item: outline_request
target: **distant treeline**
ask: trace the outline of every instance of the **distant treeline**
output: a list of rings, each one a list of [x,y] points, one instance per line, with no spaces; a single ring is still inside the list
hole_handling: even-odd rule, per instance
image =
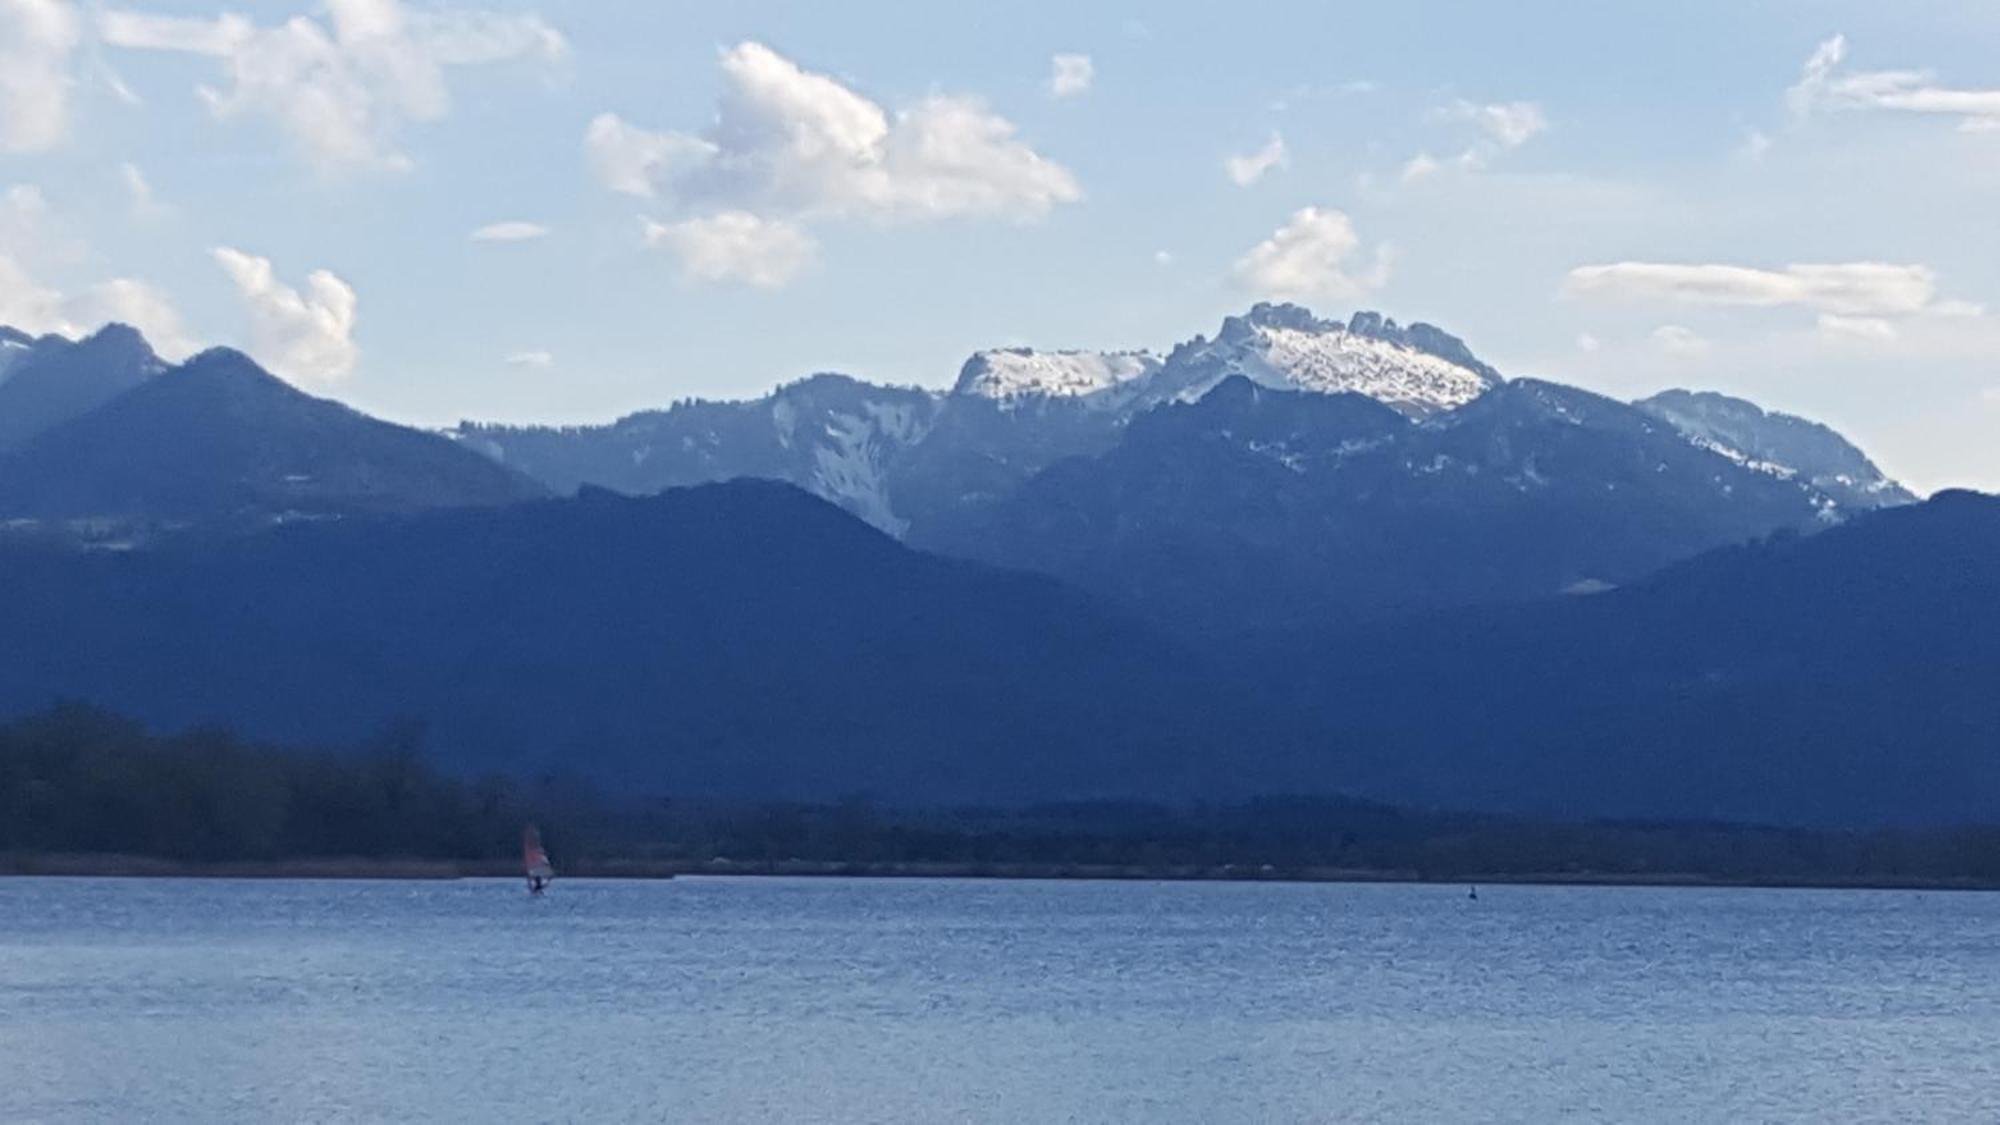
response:
[[[418,730],[387,731],[375,745],[338,752],[293,752],[251,743],[218,728],[155,736],[136,724],[85,706],[68,704],[0,728],[0,852],[110,854],[216,861],[333,856],[474,859],[519,855],[520,831],[528,809],[518,786],[502,779],[462,780],[441,775],[418,758]]]
[[[1347,873],[1437,879],[1489,876],[1632,879],[1690,877],[1745,881],[1851,882],[1958,881],[2000,885],[2000,827],[1844,832],[1699,823],[1563,822],[1402,809],[1339,797],[1277,798],[1191,808],[1095,801],[1019,808],[896,809],[859,797],[831,804],[753,804],[607,796],[569,779],[461,778],[441,773],[422,761],[420,728],[392,729],[370,746],[309,753],[260,745],[215,728],[165,736],[87,706],[68,705],[0,727],[0,854],[137,856],[216,863],[331,858],[506,861],[518,856],[520,827],[538,822],[559,867],[611,869],[623,861],[695,870],[722,859],[732,871],[819,865],[885,870],[938,867],[969,871],[1074,868],[1277,877]]]

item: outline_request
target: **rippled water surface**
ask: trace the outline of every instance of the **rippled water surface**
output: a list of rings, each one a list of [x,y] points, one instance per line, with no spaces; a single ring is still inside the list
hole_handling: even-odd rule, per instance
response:
[[[1490,887],[1470,902],[1461,887],[702,879],[661,882],[567,881],[533,901],[514,882],[306,882],[0,879],[0,1120],[13,1121],[1432,1121],[2000,1121],[2000,896],[1986,894]]]

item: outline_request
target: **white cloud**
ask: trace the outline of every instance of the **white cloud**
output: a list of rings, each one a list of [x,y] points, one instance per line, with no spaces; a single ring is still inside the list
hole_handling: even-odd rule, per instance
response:
[[[85,257],[83,245],[71,235],[66,225],[53,210],[39,188],[31,184],[15,184],[0,193],[0,251],[41,265],[74,263]]]
[[[41,283],[15,257],[0,251],[0,322],[33,334],[56,333],[77,339],[112,321],[126,323],[140,330],[162,357],[177,361],[195,350],[176,308],[164,293],[147,282],[129,278],[114,278],[69,295]]]
[[[1275,168],[1284,168],[1288,162],[1288,152],[1282,136],[1274,132],[1264,146],[1252,153],[1244,155],[1232,155],[1225,158],[1224,167],[1229,179],[1238,186],[1247,187],[1257,182],[1267,173]]]
[[[1710,352],[1710,344],[1708,340],[1692,330],[1680,325],[1667,324],[1654,329],[1648,337],[1656,349],[1670,358],[1686,360],[1703,358]]]
[[[550,230],[544,225],[523,221],[502,221],[483,226],[473,231],[470,236],[471,240],[483,242],[519,242],[545,238]]]
[[[1573,268],[1562,285],[1564,295],[1716,306],[1763,307],[1798,305],[1842,317],[1905,317],[1928,310],[1936,294],[1936,278],[1927,266],[1870,262],[1789,265],[1777,270],[1730,265],[1622,262]]]
[[[1094,80],[1094,67],[1090,56],[1082,54],[1056,54],[1051,59],[1052,72],[1048,84],[1049,93],[1055,98],[1066,98],[1079,96],[1089,91]]]
[[[656,133],[631,125],[612,113],[602,113],[593,118],[586,130],[584,144],[588,165],[601,184],[611,190],[641,197],[655,196],[655,184],[670,179],[676,170],[713,156],[715,147],[683,134]]]
[[[794,224],[780,220],[768,220],[744,211],[730,211],[671,224],[648,222],[645,226],[646,245],[670,251],[679,258],[684,279],[699,282],[736,282],[762,288],[776,288],[787,284],[813,262],[817,247],[809,234]]]
[[[1774,143],[1771,137],[1760,129],[1751,128],[1745,135],[1738,149],[1739,154],[1750,160],[1761,160],[1769,151]]]
[[[216,247],[211,253],[235,285],[250,317],[250,351],[272,371],[295,382],[320,383],[338,380],[353,371],[359,353],[353,339],[357,301],[354,289],[331,271],[320,269],[308,274],[304,292],[278,281],[270,260],[227,247]]]
[[[925,220],[974,215],[1033,219],[1082,196],[1072,173],[1015,138],[1015,126],[969,96],[931,95],[893,114],[830,77],[806,70],[762,44],[747,41],[722,53],[725,86],[713,126],[702,134],[642,130],[609,113],[594,119],[585,136],[591,166],[607,188],[664,199],[691,210],[746,211],[763,217]]]
[[[1174,255],[1169,251],[1162,249],[1154,252],[1153,259],[1156,265],[1163,267],[1171,266],[1174,262]]]
[[[1433,121],[1464,123],[1474,126],[1481,136],[1449,161],[1449,165],[1465,172],[1477,172],[1487,167],[1495,157],[1519,147],[1549,128],[1546,115],[1538,103],[1527,101],[1482,104],[1459,99],[1432,110],[1429,115]],[[1420,152],[1405,163],[1400,173],[1401,182],[1410,183],[1430,177],[1446,167],[1446,163],[1427,152]]]
[[[1585,333],[1577,336],[1575,343],[1579,350],[1588,353],[1593,353],[1599,351],[1602,345],[1600,340],[1592,334]]]
[[[1442,164],[1428,153],[1420,153],[1405,163],[1398,176],[1403,183],[1410,183],[1427,178],[1441,169]]]
[[[172,210],[158,200],[142,171],[134,164],[127,162],[120,166],[120,180],[127,194],[128,211],[136,221],[153,221],[165,217]]]
[[[1517,148],[1548,128],[1546,116],[1538,103],[1527,101],[1481,104],[1459,99],[1434,112],[1442,120],[1469,122],[1476,125],[1492,144],[1504,150]]]
[[[437,121],[450,113],[446,68],[528,59],[554,63],[567,53],[564,38],[536,15],[464,10],[406,11],[398,0],[327,0],[325,21],[300,15],[276,26],[261,27],[234,13],[211,18],[168,16],[121,10],[102,13],[97,24],[102,39],[113,46],[197,54],[216,59],[224,72],[224,85],[198,87],[198,95],[216,117],[260,116],[273,120],[320,169],[407,168],[412,161],[396,146],[395,135],[406,121]]]
[[[1844,36],[1837,34],[1820,43],[1805,64],[1797,82],[1787,90],[1786,99],[1794,113],[1803,116],[1822,110],[1883,110],[1959,117],[1961,127],[1974,130],[2000,128],[2000,88],[1957,88],[1940,85],[1928,70],[1842,71],[1849,48]]]
[[[503,361],[510,366],[548,369],[554,365],[554,355],[548,350],[526,350],[508,354]]]
[[[70,270],[88,258],[84,247],[64,232],[62,222],[35,186],[16,184],[0,195],[0,322],[33,333],[57,333],[72,337],[85,335],[111,320],[131,324],[146,335],[160,355],[177,360],[194,349],[172,300],[152,284],[130,277],[115,277],[68,292],[45,279],[45,270]]]
[[[1352,274],[1347,261],[1358,251],[1361,242],[1349,217],[1338,210],[1307,207],[1295,212],[1286,224],[1242,256],[1233,266],[1236,282],[1258,295],[1279,298],[1348,297],[1381,286],[1386,280],[1391,258],[1387,246],[1378,247],[1374,264],[1364,275]]]
[[[1830,339],[1869,342],[1890,342],[1898,338],[1899,333],[1893,322],[1880,317],[1858,316],[1843,316],[1831,313],[1821,313],[1817,318],[1817,326],[1822,334]]]
[[[80,21],[70,0],[0,0],[0,152],[29,153],[52,149],[67,136],[70,96],[74,83],[70,66],[71,56],[80,42]]]

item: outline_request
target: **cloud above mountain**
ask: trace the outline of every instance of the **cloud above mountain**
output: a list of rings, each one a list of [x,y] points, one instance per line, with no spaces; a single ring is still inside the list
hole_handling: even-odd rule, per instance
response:
[[[405,123],[437,121],[448,115],[451,107],[447,69],[522,60],[549,65],[562,59],[568,50],[564,37],[536,15],[460,9],[408,10],[397,0],[327,0],[324,19],[299,15],[275,26],[260,26],[233,12],[208,19],[118,9],[103,12],[97,20],[100,39],[114,47],[195,54],[213,59],[221,70],[222,82],[196,88],[199,98],[216,118],[263,117],[276,125],[311,164],[325,171],[409,168],[413,163],[396,142]]]
[[[311,384],[335,381],[353,372],[359,353],[353,337],[358,299],[352,286],[327,269],[312,270],[302,291],[278,280],[271,260],[228,247],[216,247],[211,253],[234,285],[250,319],[249,350],[269,369],[295,382]]]
[[[1378,245],[1372,263],[1358,273],[1353,264],[1362,242],[1349,216],[1338,210],[1308,206],[1294,213],[1286,223],[1235,262],[1232,275],[1240,286],[1258,296],[1286,299],[1349,298],[1379,287],[1386,282],[1392,255],[1387,245]]]
[[[15,185],[0,193],[0,322],[33,333],[56,333],[73,337],[84,335],[109,320],[130,324],[152,339],[161,356],[179,360],[195,348],[178,310],[166,293],[151,283],[131,277],[113,277],[76,286],[59,285],[47,279],[51,273],[68,273],[89,258],[87,246],[70,234],[63,219],[34,185]]]

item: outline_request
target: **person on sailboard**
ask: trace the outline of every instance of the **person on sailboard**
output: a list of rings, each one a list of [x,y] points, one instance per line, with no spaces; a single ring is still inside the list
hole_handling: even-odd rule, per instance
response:
[[[523,832],[523,862],[530,895],[541,896],[553,878],[554,872],[535,826],[529,824]]]

